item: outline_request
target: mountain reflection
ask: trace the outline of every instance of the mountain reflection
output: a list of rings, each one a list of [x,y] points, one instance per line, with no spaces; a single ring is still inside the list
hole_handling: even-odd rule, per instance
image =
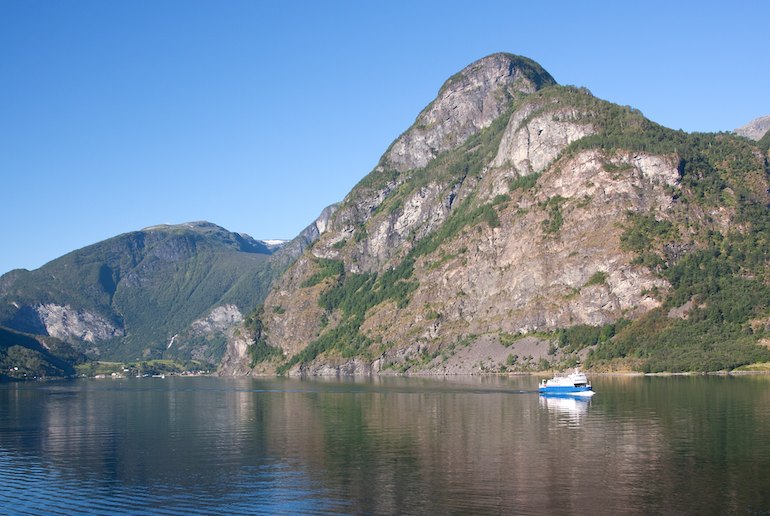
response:
[[[768,411],[770,382],[752,379],[698,378],[598,378],[594,383],[598,394],[589,400],[537,396],[534,377],[450,379],[388,378],[335,381],[182,378],[5,385],[0,390],[0,467],[10,472],[34,462],[38,485],[28,472],[24,482],[51,496],[70,489],[66,496],[109,497],[149,508],[164,506],[168,512],[218,512],[225,504],[231,512],[314,512],[379,513],[452,512],[559,513],[601,509],[605,512],[733,512],[751,507],[767,507],[770,458]],[[9,480],[0,480],[0,489],[11,500],[25,495]]]

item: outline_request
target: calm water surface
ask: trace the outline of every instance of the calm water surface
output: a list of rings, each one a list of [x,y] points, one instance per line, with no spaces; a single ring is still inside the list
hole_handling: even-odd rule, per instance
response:
[[[646,378],[594,377],[597,394],[590,400],[540,398],[536,392],[536,377],[423,379],[395,378],[324,381],[320,380],[187,378],[100,380],[0,385],[0,514],[183,514],[306,513],[405,514],[448,513],[565,514],[589,513],[770,514],[770,376]]]

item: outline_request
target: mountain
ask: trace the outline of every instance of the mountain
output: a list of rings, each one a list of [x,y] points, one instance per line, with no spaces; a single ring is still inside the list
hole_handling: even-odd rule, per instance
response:
[[[755,119],[743,126],[734,130],[735,133],[750,139],[757,141],[761,140],[770,130],[770,115],[766,115]]]
[[[767,155],[756,144],[729,134],[690,134],[663,128],[632,108],[601,101],[584,88],[560,86],[535,61],[509,54],[495,54],[473,63],[448,80],[410,128],[391,144],[374,170],[359,182],[329,218],[324,231],[274,284],[262,307],[245,318],[243,331],[229,340],[221,374],[471,373],[489,371],[524,371],[581,364],[596,370],[678,371],[731,369],[745,364],[770,361],[770,273],[770,221]]]
[[[69,377],[73,377],[76,373],[73,365],[84,362],[87,358],[82,354],[74,350],[72,346],[52,337],[43,337],[24,334],[0,326],[0,381],[7,379],[45,379]]]
[[[315,222],[294,241],[286,243],[256,241],[248,235],[233,233],[209,222],[193,222],[179,225],[159,225],[124,234],[67,254],[34,271],[14,270],[0,277],[0,325],[33,335],[52,336],[71,344],[89,357],[107,360],[133,360],[155,358],[194,359],[217,364],[224,351],[226,337],[265,296],[273,279],[295,259],[318,234]]]

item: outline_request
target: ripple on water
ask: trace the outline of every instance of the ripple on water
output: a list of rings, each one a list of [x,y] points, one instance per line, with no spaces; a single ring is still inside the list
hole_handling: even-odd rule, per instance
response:
[[[598,394],[589,401],[543,399],[534,392],[535,378],[408,379],[402,378],[363,381],[227,380],[211,378],[113,382],[0,385],[0,511],[15,514],[87,514],[464,513],[563,513],[597,511],[609,513],[739,512],[770,506],[770,381],[748,379],[696,379],[598,378],[593,382]]]

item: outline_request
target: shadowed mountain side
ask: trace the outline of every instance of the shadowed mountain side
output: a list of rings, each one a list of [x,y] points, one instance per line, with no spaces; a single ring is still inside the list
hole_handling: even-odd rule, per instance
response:
[[[76,351],[69,345],[57,339],[49,337],[40,337],[17,332],[0,326],[0,380],[9,379],[44,379],[68,377],[75,376],[74,364],[82,363],[87,359],[83,354]]]

